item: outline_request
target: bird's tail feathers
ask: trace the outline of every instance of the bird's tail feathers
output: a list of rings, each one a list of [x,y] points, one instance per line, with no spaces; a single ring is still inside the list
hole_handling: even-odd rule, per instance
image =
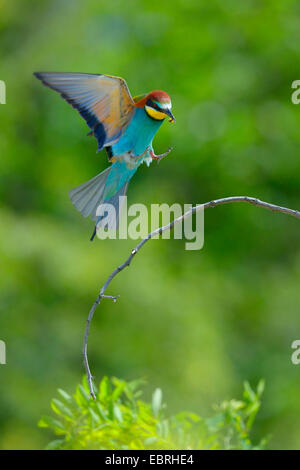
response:
[[[112,167],[108,167],[108,168],[88,181],[73,189],[69,193],[71,201],[78,211],[85,217],[91,216],[92,219],[96,221],[97,217],[96,215],[97,207],[103,202],[103,198],[105,187],[106,180],[109,173]]]
[[[70,191],[69,194],[71,201],[78,211],[85,217],[91,216],[92,219],[97,223],[91,239],[92,241],[96,234],[96,230],[104,228],[107,229],[117,230],[119,225],[119,219],[121,208],[120,204],[123,202],[122,196],[126,195],[129,182],[132,175],[128,176],[124,183],[116,193],[109,198],[105,194],[105,190],[111,186],[107,181],[107,177],[114,166],[111,166],[93,178]]]

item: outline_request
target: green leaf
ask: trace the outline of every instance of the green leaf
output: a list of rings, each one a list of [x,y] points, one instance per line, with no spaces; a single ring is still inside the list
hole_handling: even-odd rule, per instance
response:
[[[74,398],[77,404],[81,407],[86,408],[88,404],[89,405],[91,398],[84,388],[80,383],[76,388],[76,391],[74,395]]]
[[[92,425],[95,425],[96,426],[100,424],[102,420],[101,419],[99,415],[91,408],[89,408],[88,411],[92,419]]]
[[[157,388],[154,392],[152,398],[152,408],[154,416],[157,417],[159,414],[161,410],[162,404],[162,393],[161,389]]]
[[[116,388],[113,390],[112,395],[112,400],[115,401],[119,399],[119,398],[122,394],[126,386],[126,382],[124,381],[115,380],[114,383],[115,385],[116,383]]]
[[[144,440],[144,444],[147,446],[155,444],[158,440],[158,438],[154,436],[153,437],[149,437]]]
[[[91,401],[91,397],[89,391],[86,390],[84,386],[80,384],[79,387],[80,392],[86,403],[89,403]]]
[[[105,400],[110,396],[111,390],[110,384],[109,380],[107,376],[104,376],[100,383],[99,390],[99,397],[100,401],[104,401]]]
[[[51,403],[51,406],[53,410],[56,414],[64,416],[65,418],[69,418],[73,419],[74,417],[74,415],[70,409],[63,403],[59,400],[54,398]]]
[[[97,409],[99,414],[103,420],[107,420],[107,415],[106,417],[105,411],[102,407],[99,402],[96,403],[96,407]]]
[[[45,450],[56,450],[61,448],[64,442],[64,439],[58,439],[50,442],[45,448]]]
[[[250,401],[251,402],[252,402],[256,400],[256,395],[254,391],[252,389],[249,383],[250,382],[245,381],[244,384],[244,395],[245,399]]]
[[[265,381],[262,379],[261,379],[258,384],[257,389],[257,393],[258,397],[261,397],[264,391],[265,387]]]
[[[68,393],[61,389],[58,389],[58,392],[64,400],[68,402],[72,402],[72,398]]]
[[[114,404],[114,416],[117,420],[118,421],[121,423],[123,420],[122,412],[121,411],[118,405]]]
[[[65,430],[65,428],[63,424],[60,421],[53,418],[49,416],[44,416],[39,420],[38,425],[39,427],[46,428],[50,428],[55,431],[58,430]]]

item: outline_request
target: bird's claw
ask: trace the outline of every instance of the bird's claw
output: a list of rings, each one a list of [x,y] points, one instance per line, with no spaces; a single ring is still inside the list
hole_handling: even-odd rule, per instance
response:
[[[163,158],[169,154],[173,149],[173,147],[169,147],[167,151],[161,154],[157,155],[155,155],[153,151],[151,151],[151,155],[152,159],[158,160],[157,161],[158,164],[161,160]]]

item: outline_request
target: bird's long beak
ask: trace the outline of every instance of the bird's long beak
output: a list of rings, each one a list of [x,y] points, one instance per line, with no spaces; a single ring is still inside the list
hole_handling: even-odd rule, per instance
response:
[[[172,113],[169,109],[165,110],[164,109],[164,113],[170,117],[169,122],[175,123],[176,122],[175,119],[174,115]]]

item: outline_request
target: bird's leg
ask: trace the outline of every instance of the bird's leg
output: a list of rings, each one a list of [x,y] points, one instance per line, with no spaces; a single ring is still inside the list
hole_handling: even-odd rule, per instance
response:
[[[135,158],[137,162],[140,162],[143,158],[150,150],[150,146],[148,146],[145,151],[141,154],[137,156],[133,157]]]
[[[171,152],[173,148],[172,147],[168,147],[170,148],[164,153],[157,155],[156,155],[152,149],[151,149],[149,153],[152,158],[153,159],[157,160],[158,164],[162,158],[166,156]]]
[[[90,239],[90,241],[93,241],[95,236],[96,236],[97,231],[97,227],[95,226],[93,233]]]

